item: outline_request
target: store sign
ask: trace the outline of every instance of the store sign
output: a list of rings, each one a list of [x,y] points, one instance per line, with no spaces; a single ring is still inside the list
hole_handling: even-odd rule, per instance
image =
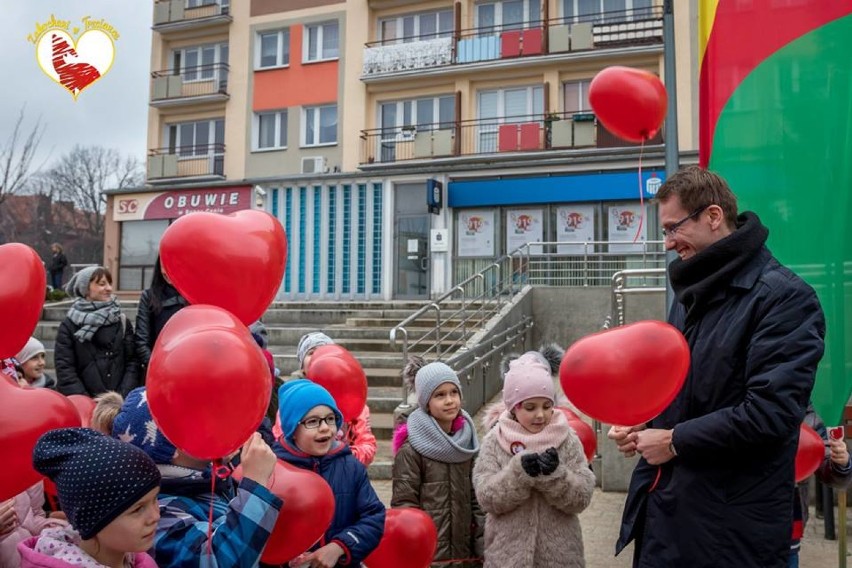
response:
[[[459,257],[491,257],[495,255],[494,242],[494,210],[475,210],[473,211],[459,211],[457,232],[457,249]]]
[[[174,219],[190,213],[207,212],[226,214],[251,208],[251,186],[210,189],[185,190],[119,195],[114,196],[113,220],[118,221],[161,219]]]
[[[507,252],[512,253],[518,248],[528,243],[542,242],[543,238],[543,214],[541,209],[516,209],[507,211],[506,236]],[[530,247],[530,254],[542,254],[541,246],[537,247]]]
[[[645,248],[644,243],[647,239],[647,213],[637,204],[623,204],[609,207],[608,231],[609,252],[642,252]]]
[[[557,208],[557,242],[572,242],[581,243],[578,245],[559,245],[556,251],[560,254],[582,254],[587,250],[582,243],[594,240],[594,205],[576,205],[574,206],[562,206]]]

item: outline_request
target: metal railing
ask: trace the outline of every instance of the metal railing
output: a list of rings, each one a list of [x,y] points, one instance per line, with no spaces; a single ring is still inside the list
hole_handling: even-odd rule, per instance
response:
[[[147,179],[166,179],[170,178],[212,176],[224,177],[224,166],[225,144],[203,144],[149,149],[147,167]]]
[[[169,69],[151,72],[152,82],[151,101],[159,101],[197,97],[208,97],[212,95],[227,95],[229,66],[223,62],[214,64],[200,65],[179,69]]]
[[[154,5],[154,29],[171,24],[182,24],[219,19],[223,21],[231,21],[232,19],[229,13],[229,0],[213,0],[201,2],[189,2],[185,0],[155,0]]]
[[[463,280],[443,295],[422,307],[391,329],[389,333],[390,345],[395,349],[401,346],[402,366],[407,362],[410,351],[425,357],[432,356],[438,360],[445,359],[459,351],[475,333],[481,329],[481,324],[495,315],[518,293],[527,286],[588,286],[615,285],[612,274],[619,272],[626,275],[624,280],[619,280],[620,290],[640,279],[665,278],[665,254],[663,241],[635,242],[553,242],[529,243],[491,262]],[[607,251],[599,252],[600,247],[634,247],[633,251],[611,253]],[[409,340],[409,328],[426,327],[426,331],[415,340]],[[402,386],[402,401],[408,400],[408,387]],[[560,272],[560,264],[567,264],[568,270]],[[564,254],[576,249],[578,254]],[[636,268],[627,270],[627,264]]]
[[[429,67],[449,67],[479,62],[569,52],[663,43],[662,22],[662,6],[651,7],[612,11],[601,11],[545,20],[536,20],[470,28],[374,41],[365,44],[364,61],[363,76],[368,76]],[[435,44],[434,39],[448,39],[450,44]]]

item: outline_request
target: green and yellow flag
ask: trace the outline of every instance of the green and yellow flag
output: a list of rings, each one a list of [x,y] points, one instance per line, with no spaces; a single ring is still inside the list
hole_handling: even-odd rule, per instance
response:
[[[700,115],[700,163],[726,177],[738,197],[741,210],[754,210],[771,230],[768,245],[777,258],[815,287],[827,318],[826,354],[820,365],[812,400],[828,425],[838,424],[852,387],[852,0],[700,0]]]

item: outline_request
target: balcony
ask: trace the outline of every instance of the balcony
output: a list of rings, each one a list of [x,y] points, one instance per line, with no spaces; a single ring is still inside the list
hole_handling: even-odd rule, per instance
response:
[[[147,180],[152,183],[191,179],[204,180],[211,180],[224,179],[224,164],[225,146],[221,144],[209,144],[207,145],[183,146],[167,148],[156,148],[149,151],[147,162]]]
[[[227,101],[229,97],[227,89],[229,66],[223,63],[204,65],[186,68],[181,72],[177,70],[165,70],[152,72],[151,106],[158,107],[176,106],[209,102]]]
[[[200,2],[196,0],[156,0],[154,4],[154,21],[153,30],[165,34],[193,29],[198,29],[230,24],[233,19],[229,12],[229,0],[204,0]]]
[[[632,147],[637,145],[616,138],[602,127],[591,112],[575,113],[555,113],[460,121],[456,123],[440,123],[401,127],[365,130],[361,132],[360,165],[390,164],[404,161],[487,156],[489,161],[522,153],[539,153],[559,150]],[[647,145],[663,144],[659,133]]]
[[[367,43],[365,47],[362,77],[365,81],[430,69],[448,70],[486,61],[505,60],[507,64],[514,64],[526,58],[560,54],[564,57],[576,53],[593,53],[604,50],[654,46],[662,46],[662,7],[656,6],[652,8],[596,13],[509,26],[493,26],[458,31],[450,37],[422,36]]]

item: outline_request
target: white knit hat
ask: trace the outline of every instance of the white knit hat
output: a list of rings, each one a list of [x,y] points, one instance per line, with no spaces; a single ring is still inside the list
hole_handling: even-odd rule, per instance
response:
[[[321,332],[313,332],[306,334],[301,338],[297,348],[297,354],[299,361],[300,368],[304,367],[304,360],[308,353],[311,350],[322,345],[334,344],[334,341],[327,335]]]
[[[45,348],[41,341],[31,336],[23,348],[15,357],[19,364],[22,364],[36,356],[40,353],[45,354]]]

